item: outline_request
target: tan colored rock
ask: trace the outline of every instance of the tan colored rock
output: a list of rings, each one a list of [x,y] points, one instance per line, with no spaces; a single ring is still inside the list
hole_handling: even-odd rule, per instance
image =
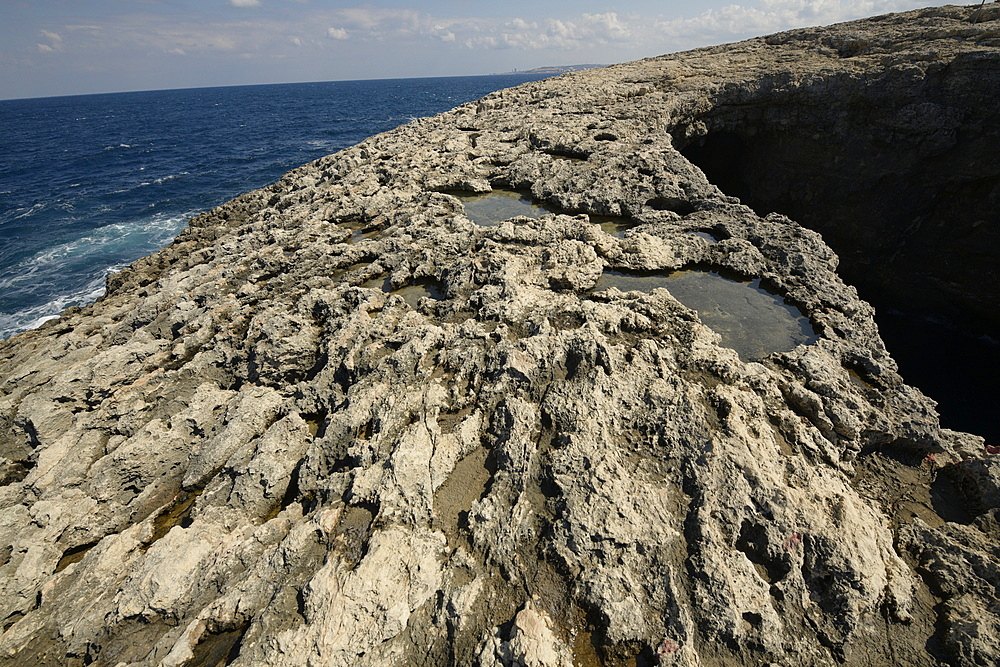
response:
[[[826,103],[846,82],[892,75],[895,94],[910,95],[921,76],[954,62],[1000,63],[998,11],[948,7],[789,33],[531,83],[399,128],[291,172],[279,182],[196,217],[172,245],[111,277],[102,300],[0,344],[0,658],[10,664],[199,665],[545,665],[596,664],[979,665],[997,661],[998,510],[967,505],[955,495],[964,484],[986,503],[996,494],[996,470],[980,437],[941,429],[933,402],[905,383],[878,335],[871,309],[837,274],[838,259],[818,234],[779,214],[761,216],[716,186],[674,146],[747,118],[712,113],[741,101],[764,108],[789,90]],[[749,359],[673,291],[666,273],[702,267],[764,281],[808,318],[816,339]],[[520,188],[561,212],[477,226],[449,190],[482,191]],[[948,143],[953,114],[935,105],[904,108],[891,131],[929,134],[931,152]],[[607,271],[665,279],[650,289],[596,289]]]

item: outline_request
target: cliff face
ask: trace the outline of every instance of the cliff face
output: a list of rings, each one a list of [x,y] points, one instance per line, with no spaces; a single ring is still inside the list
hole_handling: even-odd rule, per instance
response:
[[[780,90],[838,91],[841,80],[902,76],[916,85],[939,67],[1000,62],[1000,10],[987,6],[973,23],[974,9],[941,8],[804,31],[569,75],[500,92],[437,117],[417,121],[289,173],[282,181],[203,214],[169,247],[110,278],[105,298],[0,345],[0,546],[0,655],[10,664],[304,665],[993,664],[1000,655],[999,464],[979,437],[940,429],[932,402],[904,382],[878,336],[870,308],[836,273],[838,260],[819,235],[778,214],[761,217],[718,188],[674,146],[709,142],[719,126],[740,137]],[[753,351],[738,340],[775,338],[767,318],[747,328],[714,291],[693,310],[672,286],[682,268],[764,281],[774,312],[803,313],[816,335]],[[468,193],[522,189],[556,213],[484,224],[473,221]],[[913,108],[911,123],[931,127],[950,115],[944,99]],[[728,109],[745,98],[744,117]]]

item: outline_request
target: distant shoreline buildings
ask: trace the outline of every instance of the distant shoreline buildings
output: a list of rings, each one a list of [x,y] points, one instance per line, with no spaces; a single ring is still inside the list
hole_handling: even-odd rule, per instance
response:
[[[578,64],[580,65],[552,66],[541,67],[529,70],[521,70],[515,69],[511,72],[507,72],[502,74],[550,74],[554,75],[583,70],[604,67],[607,65],[599,64]]]

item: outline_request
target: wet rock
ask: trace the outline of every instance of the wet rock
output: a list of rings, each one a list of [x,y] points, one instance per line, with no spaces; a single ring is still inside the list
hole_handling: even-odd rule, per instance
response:
[[[11,664],[559,665],[578,664],[989,664],[996,661],[998,566],[994,465],[982,438],[940,428],[933,401],[906,383],[878,335],[871,308],[837,274],[838,258],[816,233],[781,215],[762,216],[724,192],[674,146],[709,132],[705,108],[806,81],[815,96],[846,77],[889,78],[902,91],[932,68],[997,57],[998,12],[986,6],[972,23],[974,9],[946,8],[790,33],[530,83],[407,125],[295,170],[278,182],[197,217],[172,245],[111,277],[104,299],[0,345],[0,655]],[[593,290],[604,272],[664,275],[685,267],[730,272],[765,283],[808,319],[817,337],[746,361],[669,290]],[[552,211],[481,225],[469,219],[452,191],[522,190]],[[904,104],[885,132],[930,137],[925,154],[949,150],[957,117],[937,100]],[[951,469],[973,476],[980,504],[950,523],[934,512]],[[599,216],[620,220],[609,235]]]

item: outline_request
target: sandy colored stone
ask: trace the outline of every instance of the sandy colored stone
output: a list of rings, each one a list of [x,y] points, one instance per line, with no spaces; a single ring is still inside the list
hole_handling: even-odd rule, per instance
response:
[[[760,216],[718,187],[674,146],[709,133],[713,110],[777,99],[787,89],[835,97],[843,80],[895,73],[898,94],[930,69],[970,58],[1000,65],[1000,8],[937,8],[672,55],[530,83],[404,126],[292,171],[280,181],[196,217],[172,245],[110,277],[106,297],[0,344],[0,661],[13,665],[614,665],[982,665],[997,661],[1000,567],[996,466],[981,437],[941,429],[933,402],[905,382],[878,335],[871,308],[838,276],[838,258],[818,234],[779,214]],[[817,342],[746,361],[665,287],[645,291],[593,290],[603,271],[663,274],[694,266],[763,279],[810,318]],[[449,190],[483,191],[517,188],[559,212],[477,226]],[[893,131],[925,136],[932,152],[948,144],[958,118],[945,107],[914,104],[892,120]],[[616,216],[624,231],[611,235],[590,216]]]

